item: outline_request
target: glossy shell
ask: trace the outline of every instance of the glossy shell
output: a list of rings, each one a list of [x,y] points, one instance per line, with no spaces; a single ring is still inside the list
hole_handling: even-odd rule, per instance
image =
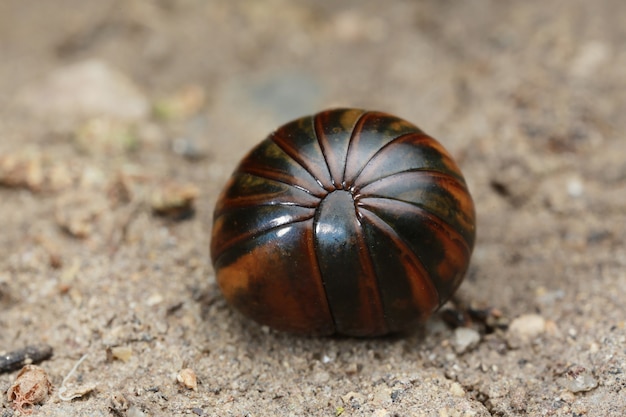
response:
[[[225,187],[216,205],[212,235],[211,253],[218,283],[226,299],[248,317],[277,329],[306,334],[327,335],[375,336],[403,330],[425,320],[452,295],[460,284],[467,269],[475,238],[475,216],[473,202],[459,168],[441,144],[410,123],[388,114],[352,109],[337,109],[299,119],[282,126],[252,150],[242,161]]]

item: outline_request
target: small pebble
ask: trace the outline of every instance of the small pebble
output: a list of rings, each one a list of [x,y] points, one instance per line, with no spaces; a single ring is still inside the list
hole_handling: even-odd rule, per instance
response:
[[[155,293],[151,295],[146,299],[146,305],[151,307],[159,304],[163,301],[164,297],[159,293]]]
[[[569,196],[573,198],[581,197],[583,194],[584,190],[583,185],[581,181],[577,179],[571,179],[567,184],[567,191]]]
[[[592,373],[582,366],[572,366],[563,376],[556,381],[566,389],[574,393],[589,391],[597,387],[599,382],[593,377]]]
[[[142,410],[135,406],[130,406],[127,411],[126,413],[126,417],[143,417],[147,415],[142,411]]]
[[[459,354],[461,354],[476,347],[480,341],[480,334],[476,330],[469,328],[461,327],[454,330],[454,337],[453,344],[455,351]]]
[[[352,362],[346,366],[345,369],[346,374],[351,375],[355,374],[359,372],[359,366],[357,363],[353,362]]]
[[[458,397],[462,397],[465,395],[465,391],[462,386],[458,383],[457,382],[453,382],[450,387],[450,391],[454,396]]]
[[[151,198],[151,206],[154,213],[160,216],[167,217],[174,220],[181,220],[190,218],[194,213],[194,203],[196,198],[199,194],[199,188],[192,184],[182,184],[174,182],[170,182],[160,185],[153,190]]]
[[[199,416],[206,416],[204,410],[198,407],[195,407],[190,410],[195,414]]]
[[[176,378],[179,384],[190,390],[197,391],[197,378],[196,374],[193,370],[189,368],[184,369],[180,370]]]
[[[117,347],[112,347],[110,350],[110,355],[112,359],[115,359],[120,360],[124,362],[128,362],[132,356],[132,348],[127,346],[115,346]]]
[[[538,314],[527,314],[518,317],[511,322],[507,334],[507,343],[512,348],[517,348],[531,342],[540,335],[546,331],[546,320]]]

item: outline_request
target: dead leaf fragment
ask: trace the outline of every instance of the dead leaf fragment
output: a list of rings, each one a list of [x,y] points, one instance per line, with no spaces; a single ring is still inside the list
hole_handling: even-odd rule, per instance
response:
[[[35,365],[26,365],[18,373],[14,382],[7,392],[8,399],[16,410],[23,414],[29,414],[33,411],[29,408],[34,405],[43,403],[48,399],[53,387],[45,370]]]

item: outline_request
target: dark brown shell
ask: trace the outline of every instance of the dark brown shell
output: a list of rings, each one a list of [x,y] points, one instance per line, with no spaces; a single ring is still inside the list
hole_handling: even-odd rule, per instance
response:
[[[452,295],[460,284],[467,269],[475,238],[475,220],[474,205],[461,172],[446,150],[435,140],[410,123],[391,115],[354,109],[339,109],[326,111],[285,124],[253,149],[240,163],[220,196],[215,209],[211,252],[218,283],[226,299],[245,314],[261,323],[280,330],[319,335],[339,334],[357,336],[375,336],[406,329],[425,320]]]

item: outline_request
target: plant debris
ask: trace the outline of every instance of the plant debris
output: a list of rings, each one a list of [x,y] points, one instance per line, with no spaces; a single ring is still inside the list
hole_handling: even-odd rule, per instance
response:
[[[26,365],[35,364],[50,358],[53,353],[52,347],[46,344],[39,344],[35,345],[30,345],[20,349],[1,355],[0,356],[0,373],[9,372],[20,368]]]
[[[16,410],[23,414],[30,414],[32,411],[31,407],[38,404],[42,404],[48,399],[53,387],[48,375],[44,369],[35,365],[25,365],[17,375],[16,379],[7,392],[8,399]]]

